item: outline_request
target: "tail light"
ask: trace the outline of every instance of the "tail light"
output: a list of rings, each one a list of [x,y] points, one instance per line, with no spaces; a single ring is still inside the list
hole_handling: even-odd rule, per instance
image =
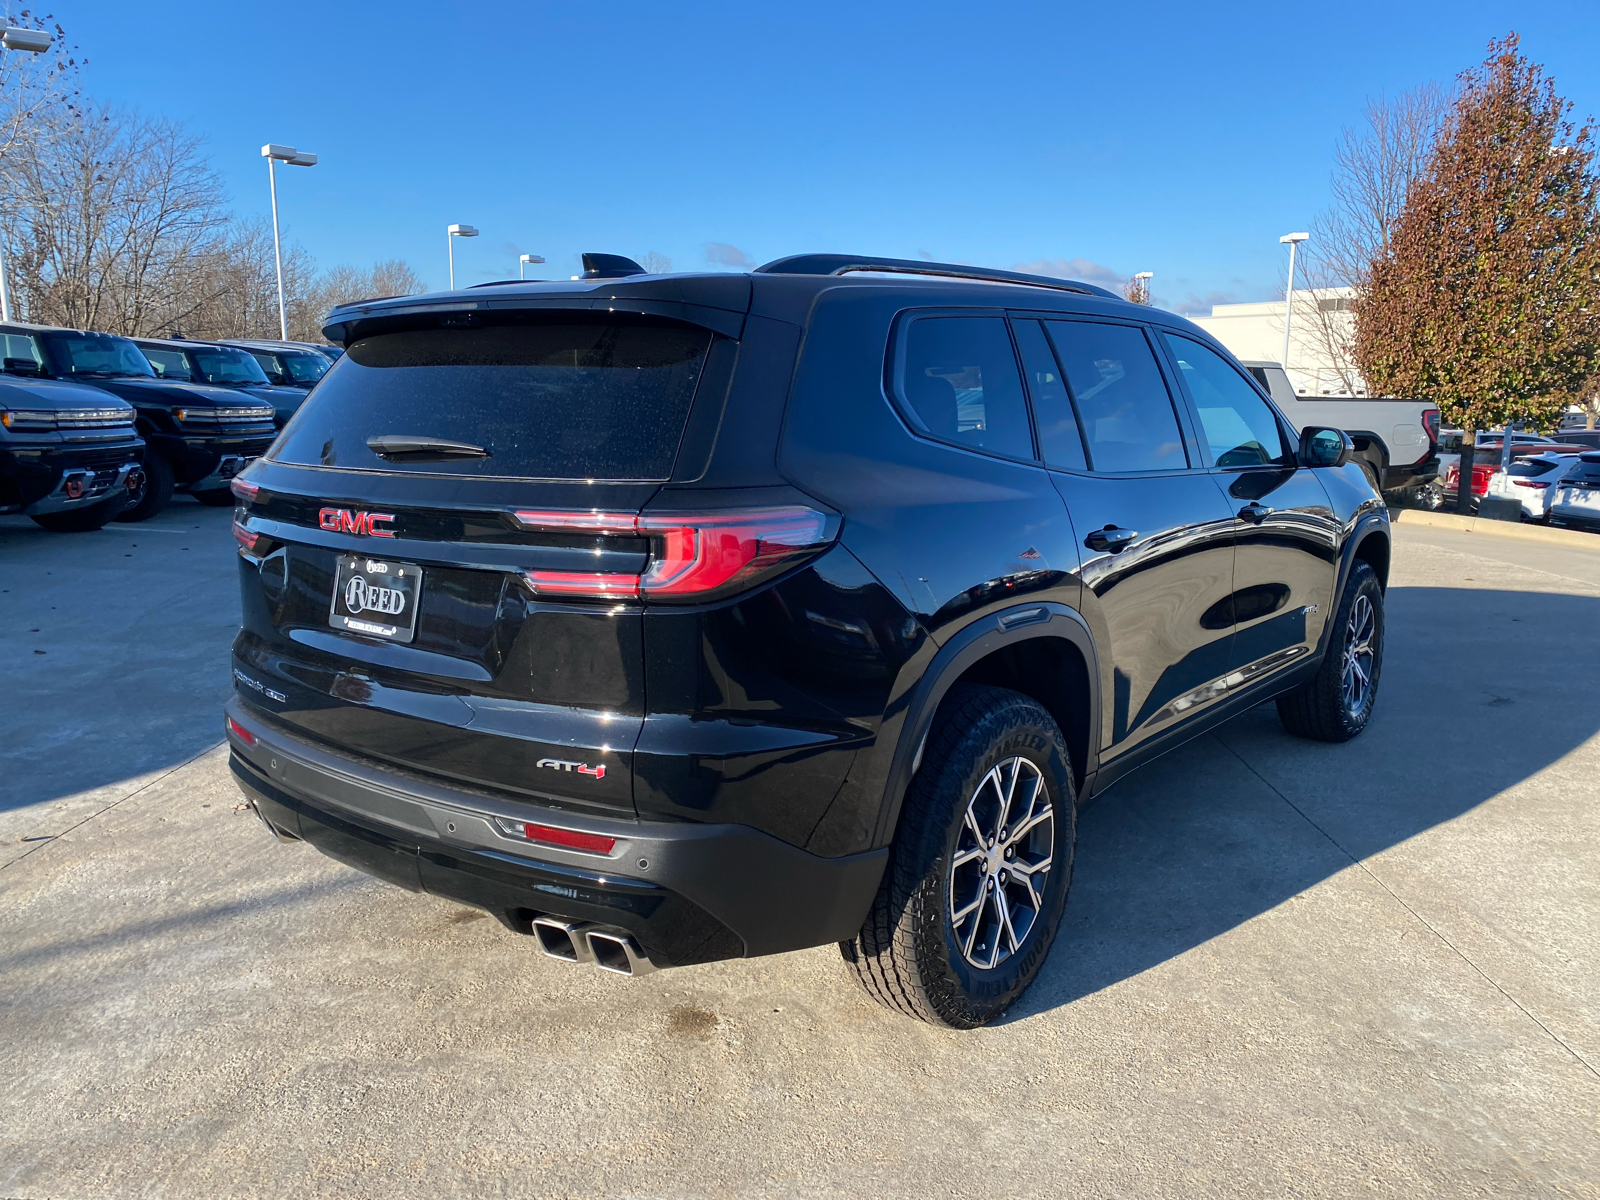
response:
[[[573,830],[502,818],[496,818],[497,825],[504,833],[530,841],[569,848],[602,855],[609,855],[617,842],[615,838]]]
[[[253,553],[261,537],[259,533],[250,531],[236,521],[233,525],[233,533],[243,553]]]
[[[228,730],[247,746],[253,747],[257,740],[255,735],[230,716],[226,716],[226,723]]]
[[[230,483],[230,489],[236,497],[247,504],[253,501],[259,491],[259,484],[248,482],[236,476]]]
[[[699,602],[740,590],[773,575],[832,543],[837,535],[838,519],[809,508],[798,506],[694,513],[611,514],[595,512],[518,511],[513,515],[524,528],[563,533],[585,533],[650,539],[650,562],[642,574],[529,570],[524,575],[535,593],[543,596]]]
[[[1544,489],[1551,486],[1551,481],[1537,481],[1520,479],[1511,480],[1518,486],[1535,489]]]
[[[1425,409],[1422,415],[1422,424],[1430,442],[1437,443],[1439,435],[1441,417],[1439,409]]]

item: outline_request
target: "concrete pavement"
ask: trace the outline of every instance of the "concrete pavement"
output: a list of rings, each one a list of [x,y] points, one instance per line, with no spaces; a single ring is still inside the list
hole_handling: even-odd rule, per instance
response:
[[[1082,816],[1077,871],[1063,934],[1038,984],[1003,1024],[969,1034],[931,1029],[874,1007],[850,986],[834,948],[622,978],[559,965],[479,913],[373,882],[303,846],[279,846],[238,806],[216,730],[236,600],[226,514],[183,503],[154,524],[93,535],[45,535],[0,518],[0,610],[7,638],[0,806],[0,1197],[593,1195],[1590,1196],[1600,1194],[1600,966],[1600,692],[1600,552],[1430,529],[1398,528],[1386,664],[1375,722],[1359,740],[1339,748],[1291,740],[1268,706],[1130,776]]]

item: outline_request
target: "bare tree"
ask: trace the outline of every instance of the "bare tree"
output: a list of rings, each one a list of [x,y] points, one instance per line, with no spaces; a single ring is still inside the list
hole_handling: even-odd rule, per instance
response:
[[[672,262],[670,258],[656,251],[649,251],[639,261],[648,273],[654,275],[671,273],[672,268]]]
[[[1355,305],[1370,280],[1372,264],[1386,254],[1412,184],[1423,171],[1453,99],[1452,91],[1431,83],[1392,98],[1381,96],[1367,103],[1362,127],[1344,130],[1335,149],[1335,166],[1331,179],[1332,205],[1313,223],[1311,239],[1300,248],[1303,283],[1311,295],[1296,303],[1292,338],[1304,351],[1331,364],[1346,395],[1361,391],[1362,378],[1355,358]]]
[[[1126,280],[1122,287],[1122,292],[1125,299],[1135,304],[1150,305],[1151,301],[1148,279],[1141,276],[1136,275]]]
[[[49,34],[52,39],[50,49],[42,53],[20,52],[0,52],[0,162],[16,147],[35,141],[40,132],[40,121],[75,106],[79,65],[76,46],[68,46],[65,30],[48,15],[42,17],[27,10],[11,11],[9,7],[3,19],[6,26],[28,28]]]
[[[407,263],[397,258],[379,262],[366,271],[346,264],[333,268],[317,279],[303,301],[292,309],[290,315],[291,335],[298,340],[322,341],[321,326],[326,313],[336,305],[366,299],[418,294],[426,290],[426,285],[418,273]]]

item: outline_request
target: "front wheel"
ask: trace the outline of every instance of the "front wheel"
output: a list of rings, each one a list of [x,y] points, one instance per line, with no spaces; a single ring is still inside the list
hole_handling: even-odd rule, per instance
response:
[[[927,740],[922,766],[909,787],[885,878],[862,930],[840,948],[855,980],[875,1000],[906,1015],[953,1028],[975,1028],[998,1018],[1035,979],[1053,944],[1070,885],[1075,844],[1075,799],[1069,752],[1050,712],[1028,696],[1002,688],[963,686],[946,698]]]
[[[152,448],[147,448],[144,466],[144,482],[143,491],[135,501],[117,515],[116,519],[121,522],[139,522],[154,516],[165,508],[170,501],[175,485],[174,471],[168,461]]]
[[[1300,687],[1276,700],[1280,718],[1290,733],[1310,739],[1337,743],[1351,740],[1366,727],[1374,707],[1381,670],[1384,640],[1384,596],[1373,568],[1363,560],[1354,561],[1335,615],[1327,649],[1317,674]]]

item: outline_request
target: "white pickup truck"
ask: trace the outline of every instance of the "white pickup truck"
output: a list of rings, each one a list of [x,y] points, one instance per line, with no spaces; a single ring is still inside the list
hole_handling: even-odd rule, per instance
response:
[[[1330,426],[1344,430],[1353,440],[1356,459],[1382,493],[1400,492],[1427,486],[1439,476],[1438,441],[1441,415],[1437,406],[1421,401],[1380,398],[1312,396],[1297,396],[1281,364],[1267,361],[1243,361],[1244,365],[1299,431],[1309,426]]]

